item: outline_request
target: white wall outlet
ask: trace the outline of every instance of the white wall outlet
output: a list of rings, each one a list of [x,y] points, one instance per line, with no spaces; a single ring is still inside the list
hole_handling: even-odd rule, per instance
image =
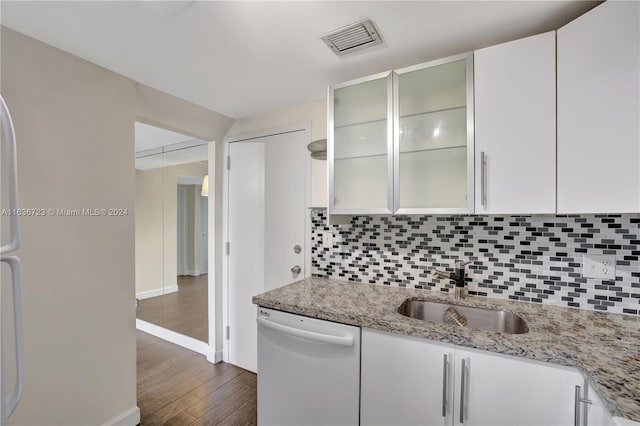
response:
[[[588,278],[615,279],[615,270],[616,260],[614,255],[583,255],[582,276]]]
[[[330,232],[324,232],[322,235],[322,244],[324,248],[330,248],[333,246],[334,238],[332,233]]]

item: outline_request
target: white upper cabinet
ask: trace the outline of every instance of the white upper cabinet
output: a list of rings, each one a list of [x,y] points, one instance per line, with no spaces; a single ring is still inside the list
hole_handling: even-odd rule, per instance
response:
[[[554,31],[475,51],[474,69],[475,77],[475,142],[476,146],[475,165],[475,211],[479,214],[554,214],[556,210],[556,105],[555,32]]]
[[[329,89],[328,157],[329,163],[329,214],[386,214],[473,213],[473,153],[473,59],[470,53],[427,63],[334,86]]]
[[[329,176],[329,208],[332,213],[350,214],[367,213],[390,214],[393,210],[392,185],[393,173],[393,118],[391,105],[393,76],[389,73],[374,76],[335,86],[329,90],[328,156]]]
[[[396,71],[396,81],[394,93],[395,132],[394,195],[394,211],[399,214],[454,213],[473,213],[473,156],[474,152],[473,121],[473,57],[469,54],[407,68]]]
[[[619,213],[640,211],[640,3],[636,1],[607,1],[557,31],[557,49],[558,154],[557,213]]]

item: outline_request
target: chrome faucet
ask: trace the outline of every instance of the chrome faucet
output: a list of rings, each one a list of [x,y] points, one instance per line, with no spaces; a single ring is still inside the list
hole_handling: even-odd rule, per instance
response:
[[[440,278],[449,279],[455,282],[455,300],[464,299],[466,296],[465,270],[465,266],[473,261],[462,262],[464,261],[456,261],[454,266],[455,271],[452,273],[447,272],[436,269],[435,268],[431,270],[431,274]]]

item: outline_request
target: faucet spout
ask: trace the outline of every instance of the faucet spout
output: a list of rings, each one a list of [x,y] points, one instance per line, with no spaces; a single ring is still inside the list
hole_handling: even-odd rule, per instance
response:
[[[434,269],[431,270],[431,274],[440,278],[445,279],[451,279],[451,273],[444,271],[439,270],[434,268]]]
[[[452,273],[435,269],[435,268],[431,270],[431,274],[438,277],[442,279],[449,279],[455,282],[455,286],[454,293],[456,299],[464,299],[466,295],[465,266],[472,262],[470,261],[465,262],[463,261],[455,261],[455,272]]]

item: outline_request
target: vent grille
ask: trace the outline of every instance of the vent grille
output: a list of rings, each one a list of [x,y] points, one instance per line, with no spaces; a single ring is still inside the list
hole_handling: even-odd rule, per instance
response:
[[[373,46],[382,43],[380,35],[371,21],[366,19],[331,32],[321,37],[324,42],[329,46],[336,55],[341,56]]]

